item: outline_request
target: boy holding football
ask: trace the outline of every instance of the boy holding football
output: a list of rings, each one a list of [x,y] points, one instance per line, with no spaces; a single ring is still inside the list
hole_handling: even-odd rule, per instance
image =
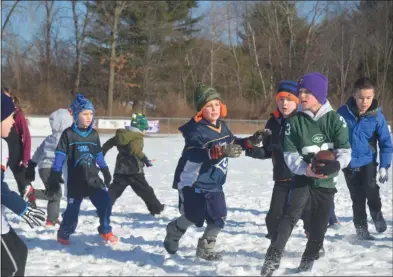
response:
[[[328,79],[320,73],[314,72],[305,75],[299,79],[298,84],[299,99],[302,109],[296,114],[291,117],[285,128],[284,149],[284,159],[290,170],[294,173],[293,182],[293,187],[289,201],[289,206],[283,219],[277,229],[277,236],[271,243],[265,256],[265,261],[261,272],[261,276],[271,276],[275,270],[279,268],[282,253],[294,227],[301,216],[307,203],[311,206],[306,217],[311,222],[307,244],[298,269],[299,272],[311,270],[314,260],[319,258],[319,251],[323,244],[329,216],[332,207],[334,195],[337,191],[335,187],[339,170],[346,167],[350,161],[351,154],[346,121],[334,111],[327,99]],[[335,153],[335,159],[312,159],[320,150],[330,150]]]

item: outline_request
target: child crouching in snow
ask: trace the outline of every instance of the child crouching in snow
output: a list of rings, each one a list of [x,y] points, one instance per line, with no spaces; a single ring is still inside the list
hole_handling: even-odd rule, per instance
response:
[[[41,144],[36,150],[32,158],[29,162],[26,172],[26,179],[31,182],[35,180],[35,168],[38,164],[39,171],[39,175],[45,187],[45,190],[35,189],[34,194],[37,199],[48,200],[47,209],[47,215],[46,226],[52,226],[56,224],[60,224],[59,219],[60,202],[62,194],[61,189],[49,195],[47,191],[48,187],[48,183],[47,183],[55,157],[55,152],[61,136],[64,130],[73,124],[73,119],[68,110],[66,109],[58,109],[50,115],[49,119],[52,131],[51,135],[47,136]],[[66,175],[66,165],[62,170],[64,175]]]
[[[99,234],[106,241],[113,243],[117,242],[118,238],[113,235],[110,223],[110,217],[112,209],[110,198],[105,186],[109,186],[111,180],[111,176],[107,165],[102,154],[100,140],[97,132],[92,128],[94,123],[94,114],[95,110],[93,104],[82,95],[78,94],[71,105],[72,113],[74,120],[73,125],[64,130],[57,147],[54,161],[51,173],[48,179],[48,191],[52,193],[59,191],[61,179],[61,172],[65,161],[67,161],[68,172],[67,189],[67,207],[63,214],[63,220],[58,231],[57,236],[58,242],[65,245],[69,245],[69,236],[74,233],[78,223],[78,217],[82,201],[84,197],[88,197],[97,210],[100,222],[98,229]],[[104,183],[99,176],[99,171],[98,164],[104,176]]]
[[[115,136],[105,142],[102,148],[104,156],[113,146],[117,146],[119,152],[117,156],[113,182],[108,191],[113,205],[118,198],[122,195],[127,186],[131,186],[134,191],[145,203],[149,211],[153,216],[159,214],[163,211],[164,207],[157,198],[152,187],[147,182],[144,173],[143,168],[146,164],[147,167],[153,166],[151,162],[143,152],[144,143],[143,138],[144,133],[148,128],[148,122],[145,116],[139,113],[132,115],[131,126],[126,129],[118,129]]]
[[[219,93],[214,89],[200,84],[196,89],[195,96],[195,105],[198,111],[197,115],[184,125],[179,128],[185,139],[185,146],[175,172],[174,182],[179,191],[184,211],[181,216],[167,225],[164,247],[169,254],[175,254],[179,246],[179,241],[189,227],[193,225],[201,228],[207,220],[207,226],[203,235],[198,242],[196,256],[208,260],[221,260],[221,255],[215,252],[216,239],[220,231],[224,227],[227,210],[223,189],[228,168],[228,157],[239,157],[242,150],[251,148],[261,143],[265,135],[264,131],[259,131],[249,138],[241,139],[235,137],[220,117],[225,117],[227,113],[226,107],[221,101]]]

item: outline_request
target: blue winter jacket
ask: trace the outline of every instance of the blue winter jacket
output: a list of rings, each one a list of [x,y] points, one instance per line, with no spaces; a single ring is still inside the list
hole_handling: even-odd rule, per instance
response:
[[[218,120],[215,126],[204,120],[197,122],[192,118],[189,122],[179,128],[185,139],[185,146],[183,150],[182,155],[179,160],[175,173],[173,185],[173,189],[181,189],[187,186],[192,186],[207,191],[222,191],[222,187],[226,180],[228,165],[228,158],[212,159],[208,151],[215,145],[222,145],[232,143],[240,144],[244,150],[246,143],[245,139],[236,138],[230,131],[225,122]]]
[[[350,168],[357,168],[372,163],[376,163],[377,155],[377,141],[379,146],[379,152],[380,168],[389,168],[392,160],[392,139],[384,116],[380,107],[378,107],[378,102],[374,99],[372,104],[366,113],[359,116],[355,100],[351,97],[346,104],[342,106],[338,109],[338,113],[344,118],[348,126],[349,138],[352,150],[351,161],[349,165]]]

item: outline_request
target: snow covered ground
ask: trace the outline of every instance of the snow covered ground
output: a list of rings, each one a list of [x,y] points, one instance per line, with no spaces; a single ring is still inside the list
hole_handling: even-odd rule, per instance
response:
[[[82,204],[77,231],[71,238],[71,246],[61,246],[56,241],[56,229],[47,227],[31,229],[22,219],[8,212],[11,224],[28,245],[29,251],[26,274],[31,276],[54,275],[60,276],[93,275],[97,276],[140,275],[259,275],[264,256],[270,241],[264,237],[266,233],[265,218],[269,205],[273,185],[271,160],[255,160],[243,155],[239,158],[230,160],[227,182],[225,186],[228,209],[228,215],[225,228],[219,236],[217,248],[225,255],[222,262],[210,262],[197,259],[194,256],[198,239],[202,234],[203,228],[191,227],[181,241],[179,253],[173,256],[166,253],[163,243],[167,223],[179,215],[177,207],[177,192],[171,188],[175,168],[184,143],[181,136],[173,135],[153,138],[149,137],[145,139],[145,152],[150,159],[156,159],[153,167],[145,169],[147,179],[166,208],[162,215],[155,217],[150,216],[141,199],[135,195],[131,188],[127,188],[125,192],[113,207],[112,224],[115,234],[120,237],[120,242],[114,246],[105,245],[97,234],[98,219],[92,204],[86,199]],[[330,276],[334,275],[359,276],[392,276],[392,176],[387,184],[381,185],[381,193],[384,215],[388,225],[387,231],[381,235],[376,233],[373,223],[369,219],[369,230],[377,237],[376,241],[357,242],[354,238],[354,228],[352,222],[351,200],[342,174],[340,173],[336,198],[336,213],[340,218],[342,226],[340,230],[328,229],[325,241],[326,256],[315,262],[313,271],[302,275]],[[306,242],[301,221],[295,228],[287,245],[280,269],[274,274],[280,276],[285,275],[288,268],[298,267]],[[113,173],[117,151],[113,149],[107,154],[106,159]],[[12,189],[17,190],[11,171],[7,170],[6,179]],[[39,144],[43,138],[35,137],[33,141],[33,151]],[[44,187],[39,179],[34,183],[37,188]],[[45,201],[38,201],[38,205],[45,209],[46,205]],[[102,135],[101,140],[102,144],[108,139],[109,135]],[[63,211],[66,205],[65,198],[60,204]]]

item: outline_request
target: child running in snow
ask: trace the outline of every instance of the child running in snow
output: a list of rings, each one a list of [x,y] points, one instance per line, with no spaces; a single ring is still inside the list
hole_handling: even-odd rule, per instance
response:
[[[143,152],[144,143],[143,136],[146,130],[148,130],[148,123],[147,118],[143,115],[139,113],[132,115],[131,126],[124,129],[119,129],[116,131],[116,135],[103,144],[102,150],[104,155],[113,147],[116,146],[119,152],[117,156],[113,182],[108,191],[113,205],[118,198],[122,195],[127,186],[131,186],[134,191],[145,203],[149,211],[153,216],[159,214],[163,211],[164,207],[157,198],[152,187],[147,183],[144,173],[143,168],[146,164],[147,167],[153,166],[151,162]]]
[[[10,92],[10,91],[2,82],[2,91],[13,100],[16,107],[14,115],[15,119],[15,124],[12,126],[10,134],[5,139],[7,142],[10,153],[8,165],[12,172],[17,183],[19,193],[31,206],[36,207],[35,198],[33,192],[33,188],[30,182],[25,177],[25,173],[31,153],[31,138],[28,126],[28,124],[18,98]]]
[[[375,86],[369,78],[364,77],[359,79],[355,83],[352,97],[348,99],[347,103],[338,109],[338,113],[342,115],[348,127],[350,141],[352,148],[352,156],[351,161],[348,167],[343,169],[344,174],[353,204],[353,221],[358,239],[363,240],[372,240],[375,238],[369,234],[368,228],[366,208],[366,199],[368,205],[370,214],[378,233],[386,232],[387,226],[382,213],[382,206],[379,189],[377,182],[377,141],[379,149],[379,181],[382,185],[388,181],[388,169],[390,168],[392,159],[392,142],[390,133],[384,116],[381,109],[378,105],[378,101],[374,99],[375,93]]]
[[[34,189],[34,194],[37,199],[48,200],[47,209],[47,215],[46,226],[52,226],[56,224],[60,224],[59,218],[60,202],[62,194],[61,189],[49,195],[48,192],[48,183],[47,183],[55,157],[55,152],[61,136],[64,130],[73,124],[73,119],[68,110],[66,109],[58,109],[50,115],[49,119],[52,131],[51,135],[47,136],[36,150],[32,158],[29,162],[26,172],[26,179],[29,181],[35,181],[35,168],[38,164],[39,171],[39,175],[45,187],[45,190],[39,189]],[[62,169],[63,175],[67,174],[66,164],[64,164],[64,168]],[[66,178],[62,179],[66,181]]]
[[[10,190],[7,183],[4,180],[4,173],[5,173],[8,161],[8,145],[4,139],[9,135],[11,127],[14,123],[14,115],[15,107],[12,99],[2,92],[1,93],[1,204],[1,276],[24,276],[27,257],[28,253],[28,249],[22,239],[18,236],[13,228],[9,224],[5,212],[5,208],[9,209],[14,213],[20,216],[28,223],[31,228],[42,225],[40,221],[45,220],[43,211],[28,206],[28,204],[16,193]]]
[[[328,81],[326,77],[316,72],[307,74],[300,78],[297,84],[300,102],[303,109],[299,111],[291,117],[285,128],[284,147],[284,159],[289,168],[294,174],[289,207],[286,211],[283,219],[277,227],[277,236],[271,243],[267,251],[261,272],[261,276],[271,276],[279,266],[284,249],[294,227],[299,219],[303,214],[306,204],[311,205],[307,209],[308,214],[303,216],[310,222],[308,240],[298,270],[299,272],[311,270],[314,260],[318,259],[320,250],[323,244],[334,195],[337,191],[335,187],[339,170],[349,164],[351,151],[349,142],[347,125],[342,117],[333,110],[327,99]],[[315,168],[311,168],[311,161],[315,154],[322,150],[329,150],[336,151],[336,160],[329,161],[321,159]]]
[[[78,223],[78,217],[81,203],[85,197],[88,197],[97,210],[100,222],[98,229],[99,234],[104,240],[115,244],[119,240],[112,232],[112,228],[110,225],[110,219],[112,207],[109,195],[105,187],[108,187],[111,181],[111,176],[107,165],[102,154],[100,140],[98,134],[93,128],[95,110],[93,104],[82,95],[78,94],[71,105],[72,113],[74,120],[72,126],[65,129],[60,138],[56,151],[55,157],[50,175],[47,182],[49,194],[57,193],[60,189],[61,177],[64,162],[67,162],[68,173],[67,188],[67,207],[63,214],[63,219],[57,234],[57,239],[60,244],[68,245],[70,235],[74,233]],[[99,169],[97,163],[104,177],[104,183],[99,176]]]
[[[252,148],[261,143],[265,135],[264,131],[259,131],[249,138],[240,139],[235,137],[224,122],[218,118],[224,118],[227,113],[226,106],[222,103],[219,93],[213,88],[202,85],[197,85],[194,102],[197,110],[197,115],[184,125],[179,128],[185,139],[185,146],[175,172],[174,182],[181,194],[181,205],[184,209],[184,213],[178,218],[167,225],[164,246],[168,254],[175,254],[179,246],[179,241],[189,227],[193,225],[201,228],[207,220],[207,226],[203,235],[199,240],[195,256],[208,260],[221,260],[221,255],[215,251],[216,239],[220,231],[224,227],[227,211],[223,186],[225,182],[228,168],[228,157],[239,157],[242,150]]]

